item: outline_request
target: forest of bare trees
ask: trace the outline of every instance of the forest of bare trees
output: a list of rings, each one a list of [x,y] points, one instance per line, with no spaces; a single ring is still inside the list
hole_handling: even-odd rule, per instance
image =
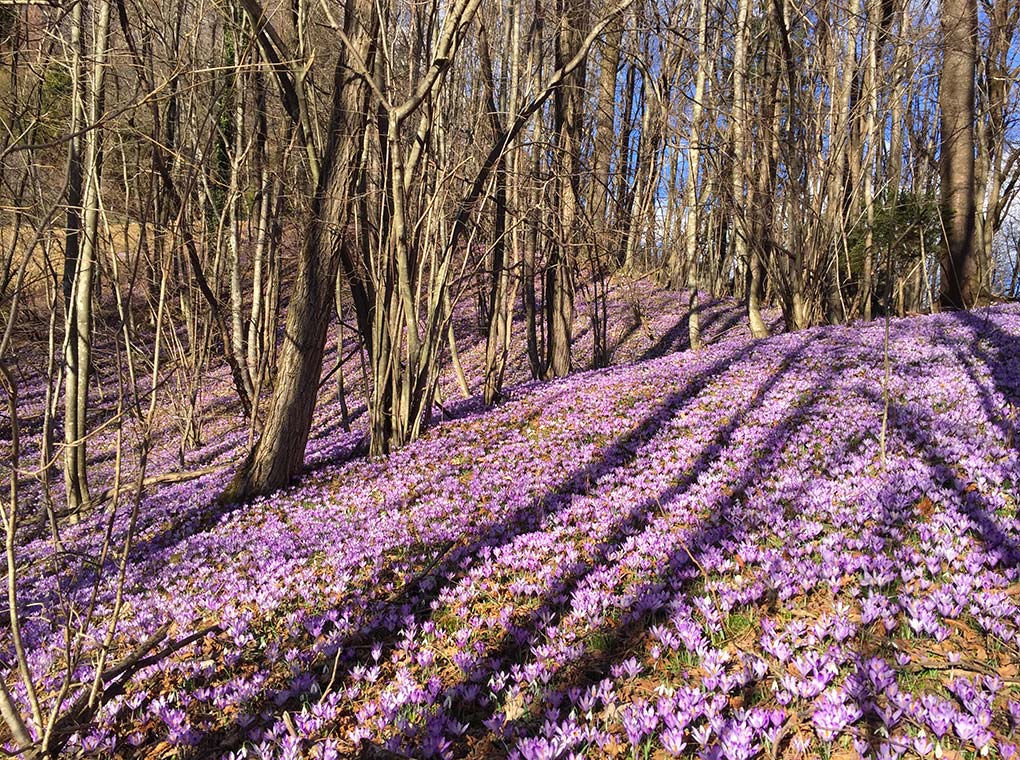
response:
[[[226,497],[237,498],[279,487],[301,466],[329,324],[339,312],[364,351],[373,454],[382,454],[415,438],[429,421],[439,367],[457,353],[450,312],[463,299],[473,300],[486,342],[485,397],[499,398],[510,319],[523,309],[534,377],[553,377],[606,361],[599,295],[617,272],[646,274],[677,288],[742,299],[754,335],[766,335],[761,305],[778,305],[788,329],[974,304],[1018,292],[1017,252],[998,242],[1020,174],[1016,139],[1018,7],[1006,0],[929,4],[880,0],[799,6],[789,0],[673,3],[561,1],[546,4],[294,2],[263,7],[255,0],[150,4],[99,0],[61,5],[15,4],[3,8],[3,300],[6,352],[30,335],[52,370],[50,416],[63,422],[62,463],[70,512],[90,503],[85,461],[93,345],[106,330],[151,362],[153,329],[165,340],[182,405],[194,404],[204,368],[225,361],[258,443]],[[591,288],[594,356],[571,355],[576,288]]]
[[[786,330],[977,306],[1020,296],[1020,123],[1020,5],[1013,0],[536,0],[518,3],[486,0],[79,0],[51,3],[17,1],[0,5],[0,358],[13,451],[6,525],[10,542],[20,520],[57,527],[87,518],[125,484],[90,482],[93,437],[118,430],[117,457],[130,448],[139,499],[146,481],[146,457],[156,438],[172,436],[180,460],[203,440],[204,386],[208,373],[224,367],[250,444],[221,500],[241,502],[286,486],[302,469],[317,398],[327,382],[343,397],[343,426],[362,404],[368,419],[365,453],[380,458],[420,437],[440,407],[439,376],[450,367],[467,389],[457,343],[468,338],[454,311],[470,309],[472,328],[485,346],[481,385],[485,405],[500,401],[514,320],[523,320],[530,373],[538,381],[609,363],[606,293],[615,278],[646,278],[685,295],[690,347],[700,347],[699,303],[706,298],[735,298],[755,338],[770,334],[763,310],[778,309]],[[43,377],[44,396],[26,424],[40,433],[38,450],[18,451],[19,391],[28,375]],[[43,484],[39,509],[17,505],[20,478]],[[4,717],[24,746],[37,746],[2,692]],[[580,356],[571,334],[579,320],[590,325],[593,349]],[[344,363],[344,340],[354,338],[356,364]],[[99,381],[97,364],[115,368]]]

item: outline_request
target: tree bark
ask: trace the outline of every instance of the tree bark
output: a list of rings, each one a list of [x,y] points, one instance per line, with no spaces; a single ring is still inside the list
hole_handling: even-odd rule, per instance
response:
[[[508,154],[512,146],[506,145],[507,151],[499,157],[495,171],[494,212],[492,254],[492,277],[489,292],[489,307],[486,342],[483,394],[486,405],[492,404],[499,398],[502,388],[513,303],[509,298],[509,268],[506,263],[508,198],[507,177]],[[505,128],[496,99],[496,83],[485,24],[481,22],[479,26],[479,44],[486,104],[494,141],[504,132]],[[511,41],[508,53],[510,73],[509,82],[510,93],[506,111],[517,113],[518,68],[517,59],[518,19],[517,10],[512,10],[510,37]]]
[[[594,144],[592,158],[592,176],[589,205],[593,229],[595,257],[611,259],[615,254],[618,243],[610,221],[615,214],[610,213],[610,202],[614,195],[611,188],[611,164],[615,141],[615,128],[617,100],[616,88],[624,26],[623,18],[619,17],[607,28],[599,69],[597,111],[595,118]]]
[[[334,281],[341,258],[352,259],[341,250],[348,245],[348,228],[362,170],[362,139],[369,120],[369,85],[355,68],[372,59],[377,44],[378,18],[373,0],[356,0],[348,4],[343,25],[347,43],[342,45],[335,72],[328,142],[321,160],[317,188],[288,308],[276,382],[261,436],[248,458],[220,498],[225,502],[240,501],[284,487],[301,469],[319,387],[326,332],[333,306]]]
[[[943,309],[962,309],[974,306],[980,295],[980,275],[975,244],[975,201],[974,194],[975,160],[974,154],[975,88],[978,25],[976,0],[942,0],[943,65],[939,96],[941,113],[940,196],[945,237],[941,261],[942,277],[940,299]]]
[[[585,68],[583,64],[569,74],[557,88],[554,97],[554,117],[558,155],[556,211],[554,226],[559,232],[552,248],[547,268],[545,302],[548,330],[545,376],[549,378],[566,376],[571,370],[571,347],[574,310],[574,289],[573,266],[577,231],[576,224],[579,208],[579,178]],[[582,30],[586,24],[587,10],[585,0],[559,0],[559,23],[556,46],[556,67],[561,70],[581,48]]]
[[[699,0],[698,11],[698,47],[697,70],[687,153],[687,176],[684,188],[684,207],[687,211],[684,232],[684,249],[687,278],[685,283],[680,281],[680,263],[674,260],[669,267],[670,284],[675,290],[685,285],[691,289],[690,340],[692,348],[700,348],[700,331],[697,316],[697,291],[699,284],[698,252],[697,247],[699,220],[698,178],[700,167],[703,104],[705,99],[708,68],[711,64],[707,48],[708,0]]]
[[[762,273],[760,258],[749,243],[750,232],[744,208],[749,194],[745,186],[748,155],[746,125],[751,115],[748,106],[746,81],[747,77],[747,55],[749,43],[748,21],[750,0],[737,0],[737,20],[733,66],[733,100],[732,115],[733,147],[732,192],[735,259],[746,266],[748,274],[746,306],[750,329],[753,336],[759,338],[767,336],[768,332],[760,313],[760,296]]]
[[[87,15],[84,3],[76,5],[73,12],[74,78],[74,115],[72,119],[72,132],[85,131],[71,140],[68,162],[71,182],[65,255],[64,286],[66,317],[65,352],[65,431],[64,466],[67,506],[72,517],[90,504],[87,476],[87,433],[88,389],[91,364],[92,303],[97,264],[97,243],[102,162],[102,116],[104,108],[105,77],[111,6],[109,0],[102,0],[99,5],[88,65],[81,59]]]

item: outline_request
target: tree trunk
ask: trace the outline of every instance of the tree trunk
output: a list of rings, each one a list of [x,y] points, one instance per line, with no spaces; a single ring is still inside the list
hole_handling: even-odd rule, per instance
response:
[[[748,278],[746,293],[746,306],[751,333],[755,338],[767,337],[768,331],[760,314],[760,296],[762,272],[760,257],[752,252],[755,247],[748,245],[750,232],[745,210],[748,194],[745,185],[746,162],[748,157],[746,125],[751,116],[748,104],[746,83],[747,73],[747,51],[749,44],[749,34],[748,21],[750,0],[738,0],[733,71],[733,95],[732,120],[733,144],[732,190],[735,260],[746,267]]]
[[[603,47],[599,70],[597,109],[592,160],[592,177],[589,206],[591,213],[596,260],[612,259],[618,246],[617,237],[610,220],[616,215],[610,212],[610,201],[614,195],[611,186],[611,168],[612,156],[615,145],[615,123],[617,100],[616,86],[624,27],[623,17],[619,17],[608,27]]]
[[[939,95],[941,114],[941,153],[939,161],[943,223],[945,235],[942,263],[941,306],[946,309],[961,309],[975,306],[980,295],[979,269],[975,246],[975,205],[974,192],[975,160],[974,153],[975,83],[978,27],[976,0],[942,0],[943,67]]]
[[[862,311],[864,320],[871,320],[873,316],[874,287],[874,271],[877,255],[874,236],[875,216],[875,176],[878,164],[877,157],[878,120],[877,113],[879,100],[878,93],[879,39],[881,3],[876,0],[862,0],[861,7],[862,13],[868,20],[865,46],[864,89],[861,100],[865,102],[861,164],[865,227],[864,257],[862,279]]]
[[[545,305],[548,329],[547,350],[545,374],[547,378],[566,376],[571,370],[571,347],[574,310],[574,284],[573,277],[574,249],[577,235],[576,222],[579,210],[579,185],[585,70],[583,64],[566,77],[555,93],[553,109],[558,153],[556,216],[553,227],[559,231],[553,246],[547,268]],[[581,48],[582,30],[586,25],[587,10],[584,0],[559,0],[559,23],[556,46],[556,67],[560,70]]]
[[[74,83],[72,130],[76,135],[71,141],[69,157],[70,189],[68,224],[65,253],[64,286],[66,317],[65,353],[65,435],[64,464],[67,506],[72,515],[89,506],[90,500],[87,478],[87,429],[88,389],[91,360],[92,304],[97,262],[97,242],[102,161],[102,148],[105,75],[111,9],[109,0],[101,0],[90,52],[90,64],[85,64],[81,57],[88,14],[84,3],[76,4],[73,11]]]
[[[262,433],[253,451],[222,495],[221,501],[239,501],[283,487],[301,470],[321,375],[326,331],[333,305],[334,282],[341,257],[350,260],[341,249],[348,245],[348,227],[362,170],[362,139],[368,123],[368,84],[352,68],[374,58],[379,20],[372,0],[357,0],[347,5],[344,26],[347,43],[342,45],[334,79],[334,97],[327,145],[321,160],[316,193],[287,312],[284,341],[279,358],[276,382]]]
[[[697,247],[699,220],[698,191],[698,177],[700,166],[701,142],[701,120],[706,92],[707,70],[711,63],[707,48],[707,33],[708,9],[707,0],[699,0],[698,11],[698,53],[694,100],[692,105],[691,126],[688,141],[687,160],[687,176],[684,188],[684,206],[686,210],[686,218],[684,234],[684,251],[688,276],[686,283],[680,282],[680,262],[673,261],[669,268],[670,286],[678,290],[683,284],[692,289],[690,324],[690,338],[691,348],[700,348],[700,332],[697,317],[697,291],[699,284],[698,253]]]
[[[484,389],[484,402],[492,405],[499,397],[502,389],[513,304],[509,284],[510,272],[506,262],[507,237],[507,164],[511,150],[516,150],[516,146],[507,145],[495,169],[495,194],[492,253],[492,278],[489,296],[489,307],[486,341]],[[479,24],[479,45],[484,81],[486,103],[494,141],[505,131],[506,127],[501,118],[496,100],[496,83],[488,41],[484,23]],[[518,13],[515,8],[511,13],[508,52],[510,73],[509,82],[510,91],[506,111],[512,114],[517,112],[517,100],[519,69],[517,62],[518,34]]]

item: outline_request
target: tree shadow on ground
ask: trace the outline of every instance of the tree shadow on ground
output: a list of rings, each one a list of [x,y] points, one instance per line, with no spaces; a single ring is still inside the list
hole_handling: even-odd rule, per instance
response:
[[[430,618],[432,602],[438,599],[444,590],[452,587],[464,578],[483,548],[492,549],[512,543],[516,538],[539,528],[543,520],[569,506],[573,497],[586,494],[605,477],[633,460],[641,445],[659,433],[685,403],[698,395],[732,364],[747,356],[752,348],[743,345],[723,354],[703,371],[694,376],[681,388],[672,393],[633,429],[607,447],[591,462],[569,473],[545,495],[534,500],[500,521],[483,526],[468,542],[451,547],[437,545],[429,547],[425,555],[442,558],[423,575],[409,578],[401,594],[401,600],[408,600],[400,609],[401,620],[412,617],[419,625]],[[380,624],[394,614],[394,604],[388,600],[378,600],[375,609],[366,610],[366,623],[358,636],[338,641],[326,651],[327,656],[339,651],[356,653],[370,641],[381,646],[380,661],[385,661],[397,642],[396,634]],[[207,738],[195,757],[205,756],[204,752],[222,752],[237,748],[243,741],[243,731],[229,727]],[[260,711],[267,709],[277,715],[300,704],[301,698],[291,700],[281,708],[268,695],[255,710]],[[344,677],[369,654],[362,650],[357,659],[344,661],[338,679]],[[718,454],[719,446],[708,445],[703,454],[705,464]],[[647,520],[651,515],[639,515],[633,509],[630,517],[623,517],[621,527],[630,519]],[[700,472],[698,467],[687,479],[692,483]],[[731,434],[738,424],[733,422],[727,428]],[[538,416],[542,408],[536,408],[531,415]],[[313,673],[319,679],[322,673]]]
[[[420,626],[435,619],[434,603],[464,580],[480,559],[481,550],[512,546],[517,539],[542,526],[544,521],[570,509],[574,501],[597,495],[623,468],[638,467],[643,445],[669,430],[671,421],[730,366],[749,356],[754,343],[723,352],[711,365],[665,399],[634,428],[602,450],[596,460],[571,472],[545,494],[502,520],[481,526],[477,534],[451,546],[435,544],[426,547],[421,575],[410,575],[398,600],[376,599],[365,613],[365,624],[356,636],[338,638],[326,652],[327,660],[310,671],[320,690],[329,681],[331,656],[338,652],[338,682],[343,682],[357,666],[370,666],[376,659],[369,645],[377,644],[379,661],[385,663],[399,641],[393,621]],[[745,532],[768,529],[740,507],[747,489],[778,461],[819,397],[827,391],[834,375],[818,370],[797,406],[785,411],[754,448],[755,454],[735,475],[728,495],[709,516],[692,521],[684,544],[673,549],[636,596],[621,607],[619,616],[591,631],[601,642],[596,652],[588,645],[581,657],[555,674],[555,687],[562,692],[589,687],[605,677],[612,665],[633,651],[667,602],[706,588],[708,581],[695,560]],[[655,533],[657,520],[717,463],[736,433],[808,346],[806,342],[746,401],[733,410],[695,454],[690,467],[669,488],[647,496],[611,520],[583,563],[561,568],[537,600],[537,607],[491,642],[477,668],[444,685],[441,698],[460,710],[468,723],[466,736],[478,741],[490,740],[494,732],[485,725],[497,706],[483,709],[464,698],[464,687],[486,683],[487,677],[504,665],[534,657],[528,635],[558,624],[571,612],[571,598],[597,571],[618,562],[613,557],[632,540]],[[940,481],[949,477],[935,430],[951,437],[958,432],[945,421],[891,401],[889,430],[915,447],[911,455],[923,461],[929,477]],[[979,493],[963,503],[979,538],[991,547],[1003,547],[1016,560],[1016,541],[1001,531],[990,516],[991,507]],[[203,757],[237,748],[245,741],[242,729],[229,726],[210,736],[188,756]],[[253,707],[264,726],[300,707],[313,691],[277,704],[273,694],[264,694]],[[888,532],[917,516],[913,505],[899,505],[891,497],[878,514],[879,530]],[[880,725],[866,695],[861,695],[863,739],[874,746],[881,742]],[[1002,396],[1020,391],[1020,383],[1012,372],[989,368]],[[880,409],[887,401],[875,386],[864,384],[850,388]],[[904,474],[892,473],[885,485],[891,496],[908,489]],[[529,729],[543,716],[530,713],[512,720],[510,726]],[[891,633],[867,643],[870,651],[884,651],[891,643]],[[413,748],[419,737],[407,733],[393,747]],[[1004,332],[1000,342],[1005,346],[1016,340]],[[1001,354],[988,354],[983,361],[1001,361]],[[964,495],[970,493],[962,482],[953,487]],[[923,367],[912,370],[921,378]],[[365,754],[375,751],[366,744]]]
[[[509,546],[519,537],[540,527],[543,520],[569,508],[574,498],[586,498],[639,457],[642,445],[664,431],[677,414],[730,365],[747,356],[751,346],[727,353],[665,400],[634,429],[608,447],[596,461],[573,472],[549,493],[503,523],[489,527],[478,539],[455,550],[424,577],[413,578],[403,596],[410,602],[399,610],[403,625],[422,625],[434,615],[433,604],[444,592],[463,580],[483,547]],[[665,506],[689,489],[717,462],[743,421],[784,378],[788,368],[807,347],[808,342],[787,356],[781,368],[767,379],[754,395],[728,414],[712,439],[704,443],[683,476],[665,491],[646,497],[615,518],[582,567],[566,568],[557,576],[535,610],[488,649],[485,662],[501,663],[519,652],[521,631],[532,631],[539,625],[553,625],[570,609],[563,602],[631,538],[646,531]],[[346,651],[338,677],[341,681],[356,667],[386,661],[397,642],[397,633],[378,623],[366,625],[359,636],[339,642],[330,651]],[[692,555],[730,536],[735,524],[725,508],[692,526],[688,546],[676,549],[666,562],[665,574],[691,567]],[[741,471],[741,489],[746,487],[767,468],[783,450],[783,444],[796,428],[802,413],[800,406],[774,425],[758,448],[762,452]],[[236,748],[242,739],[241,732],[227,730],[207,740],[218,750]],[[281,707],[263,703],[274,715],[300,706],[300,697]],[[381,622],[390,612],[385,603],[367,617]],[[461,684],[452,684],[441,698],[455,700]],[[606,630],[607,639],[624,641],[624,631]],[[480,732],[484,715],[473,716],[472,732]],[[821,378],[813,393],[822,393],[829,380]],[[366,646],[370,641],[376,648],[370,661]],[[606,652],[617,652],[620,647],[616,643],[605,647]],[[468,680],[477,682],[479,674],[473,673]],[[665,575],[657,583],[666,583]]]
[[[725,303],[720,299],[703,299],[697,307],[700,320],[700,329],[705,343],[712,343],[724,337],[731,330],[741,323],[743,316],[739,309],[724,309]],[[688,309],[683,317],[658,338],[655,344],[646,350],[641,356],[641,360],[660,358],[669,354],[690,349],[690,321],[691,313]]]
[[[648,579],[641,596],[622,609],[618,620],[589,633],[600,640],[598,652],[587,651],[553,678],[559,694],[584,691],[605,678],[613,663],[634,652],[664,605],[691,593],[701,581],[703,590],[710,580],[701,573],[697,559],[735,535],[756,527],[746,516],[725,506],[714,515],[693,525],[685,545],[672,552],[659,577]],[[558,578],[532,614],[488,653],[482,673],[470,673],[461,681],[445,689],[439,699],[469,721],[468,733],[481,742],[473,757],[485,757],[494,745],[483,743],[493,731],[479,729],[493,713],[471,704],[457,704],[463,689],[472,684],[483,686],[492,672],[508,661],[526,668],[529,660],[538,656],[530,645],[541,637],[520,637],[517,632],[540,633],[543,627],[557,626],[570,610],[569,601],[594,570],[604,568],[628,540],[652,529],[655,511],[680,496],[693,481],[683,482],[635,506],[613,526],[611,534],[582,569],[570,568]],[[891,537],[901,529],[913,536],[926,516],[917,508],[920,501],[903,500],[910,493],[912,482],[906,473],[889,472],[877,497],[879,506],[872,535]],[[891,429],[915,449],[909,454],[925,463],[936,482],[948,476],[939,458],[940,445],[936,437],[925,433],[925,429],[946,424],[934,415],[922,415],[919,424],[905,424],[918,411],[893,404],[890,411]],[[1005,551],[1005,565],[1014,567],[1020,558],[1015,541],[1001,531],[989,517],[992,509],[979,492],[958,481],[954,486],[961,499],[960,509],[970,519],[977,538],[993,550]],[[729,504],[733,506],[764,468],[771,468],[803,419],[800,409],[782,418],[757,449],[765,451],[728,485],[732,493]],[[888,741],[887,715],[895,715],[895,706],[881,707],[874,692],[865,689],[852,695],[863,715],[855,733],[859,740],[875,751]],[[890,658],[896,651],[893,630],[878,626],[859,641],[861,659],[877,654]],[[538,729],[542,719],[557,713],[555,703],[549,713],[541,710],[550,706],[544,702],[538,709],[507,722],[505,727]],[[871,387],[856,388],[874,409],[881,409],[885,399]],[[807,413],[827,385],[827,380],[820,380],[802,401]],[[416,734],[395,737],[391,748],[413,751]],[[713,457],[707,447],[693,470],[705,471]],[[700,571],[669,587],[669,581],[692,569],[692,563]],[[735,425],[741,425],[746,409],[736,413]],[[734,432],[729,425],[720,432],[725,440]],[[883,551],[888,554],[898,547],[887,541]],[[951,437],[961,432],[951,427],[943,432]],[[916,369],[919,381],[923,378],[924,368]],[[763,399],[757,397],[747,409]],[[643,607],[643,598],[653,601]],[[367,747],[366,757],[375,751]],[[1020,390],[1015,381],[1011,389]]]
[[[727,486],[727,491],[711,514],[692,520],[682,544],[671,551],[655,572],[644,579],[631,603],[615,610],[619,616],[588,632],[587,640],[598,640],[598,649],[587,648],[582,655],[557,674],[556,687],[560,693],[583,692],[606,678],[614,665],[638,649],[650,625],[662,616],[665,609],[697,589],[711,596],[711,579],[703,574],[701,561],[707,553],[749,528],[748,515],[735,508],[742,503],[746,491],[764,471],[778,462],[789,439],[803,422],[803,409],[798,407],[775,423],[754,448],[760,454],[751,458]],[[705,446],[685,476],[663,492],[643,498],[614,526],[611,536],[600,544],[583,570],[566,573],[522,627],[534,634],[559,623],[571,610],[570,599],[594,572],[616,564],[612,558],[629,542],[656,538],[656,519],[667,515],[672,505],[718,462],[738,429],[783,378],[786,371],[807,346],[789,355],[782,368],[770,377],[754,395],[741,404]],[[523,650],[514,637],[507,637],[494,660],[501,662],[534,655],[526,646]],[[828,387],[829,378],[822,377],[803,402],[806,408]],[[523,728],[527,723],[537,723],[537,714],[509,721],[505,729]],[[721,618],[740,610],[733,608],[725,612],[716,608]]]
[[[923,465],[923,481],[946,489],[959,500],[959,508],[969,518],[975,536],[989,549],[1003,552],[1001,559],[1007,567],[1020,565],[1020,541],[1008,534],[995,520],[997,509],[967,477],[975,474],[961,470],[954,444],[968,433],[967,426],[975,424],[977,420],[968,420],[966,424],[920,410],[916,405],[907,406],[885,396],[873,387],[861,386],[855,389],[877,405],[887,404],[890,433],[912,447],[905,455]],[[981,380],[965,362],[965,356],[960,355],[960,361],[978,392],[988,420],[993,424],[1002,418],[1001,405],[995,404]],[[926,496],[922,488],[913,485],[918,482],[917,474],[895,473],[890,478],[892,483],[898,483],[905,489],[913,487],[918,500]],[[999,392],[1006,398],[1008,394],[1020,396],[1020,378],[1008,380]],[[945,338],[954,351],[957,342]],[[1004,434],[1010,429],[1000,427]]]
[[[1002,329],[993,318],[997,313],[1000,317],[1003,313],[990,311],[984,313],[968,311],[957,312],[952,316],[974,336],[969,346],[970,351],[986,368],[993,384],[991,389],[973,373],[973,369],[958,350],[958,358],[971,375],[971,379],[980,390],[982,402],[988,417],[998,425],[1008,437],[1014,447],[1020,449],[1020,335],[1014,335]]]
[[[970,535],[988,552],[994,566],[1006,569],[1020,567],[1020,522],[1011,530],[1004,527],[1000,509],[968,477],[972,475],[959,462],[953,443],[964,438],[977,420],[958,421],[921,410],[917,404],[903,404],[872,386],[861,384],[853,389],[877,406],[885,406],[888,413],[890,440],[898,441],[904,448],[889,453],[920,464],[920,472],[893,468],[886,476],[883,521],[886,533],[897,526],[916,539],[921,526],[929,517],[925,510],[946,511],[957,510],[966,522],[959,525],[961,533]],[[873,752],[887,741],[907,703],[897,703],[887,696],[888,708],[880,714],[877,694],[873,690],[853,695],[854,702],[864,715],[864,741]],[[954,353],[974,386],[990,423],[996,425],[1002,410],[967,361],[967,355],[959,350],[959,341],[945,331],[937,328],[935,338]],[[972,345],[973,354],[986,364],[996,383],[996,390],[1004,398],[1020,396],[1020,375],[994,367],[1002,357]],[[893,656],[904,643],[902,635],[889,630],[881,641],[868,641],[869,652]],[[959,619],[939,613],[938,622],[954,622],[953,633],[957,627],[972,627],[969,614],[961,614]],[[996,328],[996,349],[1016,344],[1018,339]],[[970,671],[967,664],[957,666],[959,673],[995,674],[996,668]],[[938,491],[948,503],[930,507],[929,496]],[[973,327],[975,318],[961,314],[955,317]],[[991,630],[973,629],[974,634],[994,635]],[[982,334],[988,335],[988,325],[982,321]],[[923,382],[923,368],[918,368],[918,381]],[[897,508],[893,505],[897,498],[902,504]],[[905,495],[910,496],[909,503],[903,503]]]

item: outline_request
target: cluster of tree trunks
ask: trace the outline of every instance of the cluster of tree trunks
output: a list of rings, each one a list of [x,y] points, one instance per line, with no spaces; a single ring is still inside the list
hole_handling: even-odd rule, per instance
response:
[[[441,368],[451,362],[466,394],[474,389],[458,362],[458,340],[484,340],[484,366],[477,388],[488,404],[500,399],[515,320],[520,318],[533,377],[552,378],[612,360],[607,304],[609,279],[621,272],[686,292],[690,346],[700,347],[699,304],[705,293],[741,299],[752,334],[768,335],[767,308],[778,307],[787,328],[983,303],[995,292],[1015,295],[1020,266],[1005,247],[1020,170],[1012,108],[1020,87],[1013,61],[1020,11],[1006,0],[947,0],[934,10],[899,0],[863,0],[849,7],[825,0],[679,0],[657,5],[640,1],[564,0],[507,5],[475,0],[421,3],[295,0],[282,9],[244,0],[207,8],[166,0],[145,14],[123,0],[86,0],[65,16],[42,6],[14,6],[3,14],[6,103],[0,179],[18,202],[1,211],[0,291],[6,300],[32,286],[63,316],[49,328],[51,366],[43,472],[61,460],[70,514],[89,508],[88,448],[96,330],[109,323],[103,300],[117,297],[118,329],[140,357],[164,314],[177,329],[163,331],[159,348],[173,358],[173,381],[163,390],[179,424],[181,464],[203,437],[203,377],[216,362],[226,363],[252,449],[222,498],[242,500],[286,485],[302,468],[334,317],[350,315],[336,346],[339,393],[360,385],[366,399],[370,454],[383,455],[421,435],[437,405]],[[590,320],[593,355],[577,357],[573,332],[579,319]],[[344,382],[342,358],[361,356],[362,382]],[[477,337],[453,318],[474,300]]]

